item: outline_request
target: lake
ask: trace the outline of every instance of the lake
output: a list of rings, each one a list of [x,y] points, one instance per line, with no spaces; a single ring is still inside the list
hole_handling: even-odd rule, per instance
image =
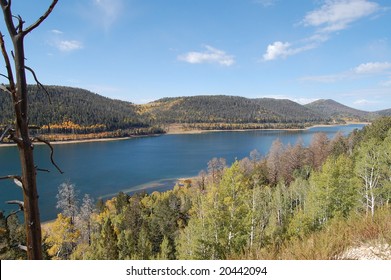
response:
[[[237,132],[219,132],[195,134],[171,135],[164,135],[156,137],[135,138],[116,141],[55,145],[55,160],[65,173],[61,176],[50,163],[50,149],[42,144],[35,147],[35,161],[39,168],[50,169],[51,173],[38,173],[38,192],[40,196],[40,210],[42,222],[53,219],[57,216],[56,201],[56,195],[60,184],[64,182],[70,182],[76,185],[81,199],[85,193],[90,194],[94,199],[111,197],[121,191],[130,193],[143,189],[150,191],[172,188],[177,178],[195,176],[203,169],[207,170],[207,162],[214,157],[224,157],[229,165],[236,159],[241,159],[249,155],[252,150],[257,149],[262,155],[266,155],[273,141],[278,138],[285,144],[291,143],[293,146],[300,138],[307,146],[315,133],[324,132],[331,138],[337,133],[342,132],[345,136],[355,129],[361,129],[365,125],[357,124],[353,125],[320,127],[313,128],[306,130],[291,131],[279,130],[260,130]],[[20,169],[16,147],[0,147],[0,176],[14,174],[18,174]],[[0,208],[8,213],[16,206],[8,206],[5,201],[18,199],[23,201],[21,189],[8,180],[0,180]]]

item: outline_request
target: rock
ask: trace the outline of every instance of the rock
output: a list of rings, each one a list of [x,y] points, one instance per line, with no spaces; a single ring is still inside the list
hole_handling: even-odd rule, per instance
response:
[[[337,259],[352,260],[391,260],[391,245],[387,244],[376,242],[378,243],[371,243],[363,244],[357,247],[352,247],[347,250],[341,255]]]

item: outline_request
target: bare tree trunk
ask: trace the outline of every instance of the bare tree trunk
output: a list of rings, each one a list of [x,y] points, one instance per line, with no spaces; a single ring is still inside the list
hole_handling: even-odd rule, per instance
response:
[[[9,85],[7,92],[11,94],[14,103],[15,123],[15,127],[9,136],[18,146],[22,174],[21,179],[23,188],[24,206],[23,204],[26,230],[27,255],[29,259],[42,259],[42,242],[40,217],[38,203],[38,196],[36,180],[36,168],[34,162],[33,150],[34,146],[29,135],[28,102],[26,73],[24,43],[25,36],[41,24],[49,15],[59,0],[54,0],[44,15],[43,15],[33,24],[24,30],[23,26],[24,22],[20,16],[13,15],[11,9],[11,1],[4,0],[0,0],[5,22],[12,41],[14,50],[12,54],[14,61],[14,68],[16,79],[15,83],[13,72],[8,54],[6,51],[2,33],[0,33],[2,53],[6,64],[7,74]],[[18,20],[18,25],[15,27],[14,19]]]
[[[24,37],[22,33],[12,37],[14,46],[14,55],[16,79],[16,95],[20,103],[14,106],[20,106],[20,114],[16,119],[16,137],[21,140],[18,144],[19,155],[21,164],[22,178],[22,182],[24,189],[24,213],[26,230],[27,254],[29,259],[42,259],[41,228],[36,180],[36,172],[33,153],[33,145],[29,137],[28,120],[28,115],[27,84],[25,70]]]

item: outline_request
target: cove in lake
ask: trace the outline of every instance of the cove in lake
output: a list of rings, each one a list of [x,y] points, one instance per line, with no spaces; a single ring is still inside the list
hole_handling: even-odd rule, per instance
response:
[[[194,177],[203,169],[207,169],[207,162],[214,157],[224,157],[229,165],[236,159],[241,159],[249,155],[252,150],[257,149],[262,155],[266,155],[270,148],[273,141],[278,138],[285,144],[289,143],[294,145],[300,138],[307,147],[315,133],[322,132],[326,133],[331,140],[337,132],[342,132],[345,136],[355,129],[361,129],[365,125],[357,124],[353,125],[320,127],[303,130],[292,131],[282,130],[258,130],[238,132],[219,132],[195,134],[171,135],[164,135],[157,137],[136,138],[118,141],[98,142],[58,145],[55,146],[55,160],[65,173],[61,175],[54,169],[50,162],[50,151],[46,146],[40,145],[35,147],[35,161],[40,168],[51,169],[51,173],[38,173],[38,188],[41,218],[42,222],[53,219],[57,216],[56,201],[56,195],[60,184],[68,181],[75,184],[80,193],[80,200],[85,193],[89,193],[94,199],[111,197],[122,191],[128,193],[144,190],[149,192],[157,190],[162,191],[173,187],[178,177]],[[0,151],[0,175],[19,174],[20,170],[16,147],[2,147]],[[4,203],[9,200],[22,199],[22,190],[9,181],[3,180],[0,183],[0,208],[8,213],[15,208]]]

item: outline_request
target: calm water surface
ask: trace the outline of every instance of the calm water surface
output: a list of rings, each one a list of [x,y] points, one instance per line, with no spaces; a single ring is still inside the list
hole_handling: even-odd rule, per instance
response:
[[[146,188],[150,190],[162,190],[172,187],[177,178],[197,175],[201,170],[207,168],[207,162],[214,157],[223,157],[231,164],[236,158],[241,159],[249,155],[252,150],[257,149],[263,156],[267,153],[273,141],[279,138],[285,144],[295,144],[300,138],[307,146],[316,132],[325,132],[331,139],[338,131],[346,135],[355,129],[361,129],[364,125],[346,125],[348,126],[320,127],[302,131],[288,131],[280,130],[233,132],[221,132],[181,135],[165,135],[157,137],[137,138],[119,141],[55,145],[55,159],[65,173],[61,176],[51,165],[49,159],[50,154],[48,148],[44,146],[36,146],[35,158],[37,165],[41,168],[53,170],[51,173],[39,173],[38,180],[41,218],[43,221],[55,218],[57,213],[56,204],[56,195],[60,184],[68,181],[75,184],[80,193],[81,198],[86,192],[96,199],[101,197],[105,198],[113,196],[120,191],[131,192]],[[16,147],[2,147],[0,151],[0,175],[18,174],[20,169]],[[0,184],[0,209],[10,212],[11,208],[3,202],[9,200],[22,199],[21,189],[17,187],[11,182],[2,180]]]

